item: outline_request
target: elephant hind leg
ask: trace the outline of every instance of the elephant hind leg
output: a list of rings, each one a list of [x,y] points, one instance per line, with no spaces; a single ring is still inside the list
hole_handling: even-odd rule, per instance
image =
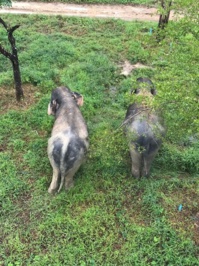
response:
[[[60,177],[60,172],[58,167],[54,167],[56,166],[54,164],[53,171],[53,177],[50,185],[48,189],[48,192],[52,194],[56,192],[58,185],[58,184]]]
[[[130,152],[132,163],[132,175],[136,178],[140,178],[141,176],[141,172],[142,158],[142,154],[136,150],[135,149],[131,149]]]
[[[153,150],[153,153],[147,154],[143,154],[143,164],[142,171],[141,175],[145,177],[148,177],[150,173],[151,165],[158,151],[158,150],[157,148],[154,152]]]

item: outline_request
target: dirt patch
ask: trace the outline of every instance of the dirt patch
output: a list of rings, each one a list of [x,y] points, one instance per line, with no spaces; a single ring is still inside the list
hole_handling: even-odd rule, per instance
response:
[[[129,21],[133,20],[154,21],[159,21],[159,15],[156,8],[150,8],[143,6],[118,5],[91,5],[85,4],[81,5],[57,3],[49,3],[27,2],[13,2],[11,8],[4,8],[0,9],[0,14],[8,13],[17,14],[34,14],[55,15],[72,16],[81,17],[104,18],[112,18],[125,20]],[[171,20],[175,18],[173,11],[171,11],[170,18]]]
[[[0,87],[0,93],[1,97],[0,102],[0,114],[4,114],[5,113],[9,110],[25,110],[27,109],[38,101],[39,97],[37,97],[37,88],[29,84],[25,85],[23,85],[23,89],[25,97],[19,102],[16,101],[15,92],[16,91],[12,88],[6,87]]]

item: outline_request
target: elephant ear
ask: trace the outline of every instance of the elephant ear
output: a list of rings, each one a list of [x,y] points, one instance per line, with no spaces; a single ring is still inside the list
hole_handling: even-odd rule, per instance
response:
[[[140,91],[140,89],[138,88],[132,88],[131,90],[131,94],[138,94]]]
[[[48,115],[55,115],[57,111],[59,108],[59,104],[57,100],[53,100],[49,103],[48,108]]]
[[[78,106],[83,106],[84,100],[83,101],[83,96],[80,94],[76,92],[72,92],[72,96],[76,102]]]
[[[155,88],[153,88],[155,87],[151,88],[151,93],[154,97],[157,93],[157,92]]]
[[[51,103],[52,112],[55,114],[59,108],[59,104],[57,98],[55,101],[54,99]]]
[[[135,91],[132,93],[136,94],[139,94],[140,90],[138,88],[133,90]]]

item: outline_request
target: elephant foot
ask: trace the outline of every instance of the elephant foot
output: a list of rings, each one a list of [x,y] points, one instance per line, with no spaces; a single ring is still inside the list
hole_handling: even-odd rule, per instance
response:
[[[67,182],[65,182],[65,190],[67,191],[71,189],[73,186],[74,188],[74,182],[75,181],[71,180]]]
[[[132,176],[137,179],[140,178],[140,171],[138,170],[133,170],[132,168]]]
[[[49,187],[48,189],[48,193],[54,195],[56,193],[56,189]]]

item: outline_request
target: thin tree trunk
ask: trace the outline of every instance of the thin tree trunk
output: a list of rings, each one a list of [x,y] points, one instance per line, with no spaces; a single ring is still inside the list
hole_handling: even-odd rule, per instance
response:
[[[161,0],[161,6],[164,10],[164,14],[160,14],[158,28],[163,30],[168,23],[169,21],[170,12],[170,8],[172,3],[172,0],[169,1],[167,5],[167,0]]]
[[[21,84],[21,77],[19,65],[18,60],[18,58],[16,58],[16,60],[10,62],[12,62],[13,70],[15,85],[16,97],[17,101],[20,101],[24,96]]]
[[[17,49],[15,43],[15,39],[13,35],[14,30],[16,30],[19,26],[18,24],[10,29],[8,34],[8,38],[12,47],[12,60],[11,60],[13,68],[14,79],[15,83],[16,97],[17,101],[20,101],[21,98],[24,97],[24,96],[21,83],[21,77],[19,64],[18,57]]]
[[[17,49],[15,43],[15,39],[13,35],[13,32],[20,26],[18,25],[17,25],[9,29],[8,28],[5,22],[0,18],[0,22],[4,27],[6,30],[8,34],[8,39],[11,45],[12,49],[12,53],[11,53],[7,51],[0,45],[0,53],[1,53],[8,58],[9,58],[12,64],[13,70],[14,79],[15,85],[16,97],[17,101],[20,101],[24,96],[22,86],[20,70],[18,58]]]

